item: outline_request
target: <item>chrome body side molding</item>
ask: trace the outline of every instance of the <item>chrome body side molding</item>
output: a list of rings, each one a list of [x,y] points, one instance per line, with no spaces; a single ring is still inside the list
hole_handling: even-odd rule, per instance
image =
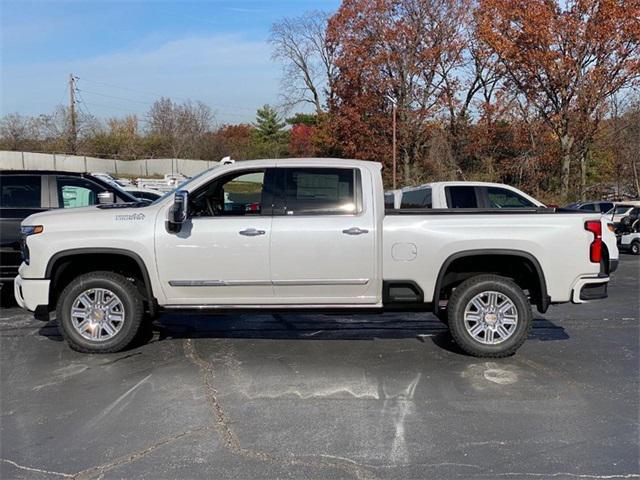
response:
[[[234,286],[263,286],[267,285],[280,286],[312,286],[335,285],[365,285],[369,283],[369,279],[320,279],[316,280],[278,280],[274,281],[264,280],[176,280],[169,280],[169,285],[173,287],[211,287]]]
[[[225,281],[221,280],[170,280],[169,285],[173,287],[210,287],[233,286],[261,286],[270,285],[273,283],[268,280],[260,281],[262,280],[251,280],[247,281],[241,280],[229,280]]]

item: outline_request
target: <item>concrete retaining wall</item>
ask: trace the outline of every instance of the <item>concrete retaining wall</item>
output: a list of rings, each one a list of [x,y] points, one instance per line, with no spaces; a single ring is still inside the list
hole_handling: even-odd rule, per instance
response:
[[[170,173],[179,173],[189,177],[196,175],[209,168],[214,166],[219,162],[185,159],[157,159],[121,160],[94,158],[95,157],[8,151],[0,151],[0,170],[22,170],[29,169],[83,172],[103,172],[118,176],[124,175],[137,177],[160,176]]]

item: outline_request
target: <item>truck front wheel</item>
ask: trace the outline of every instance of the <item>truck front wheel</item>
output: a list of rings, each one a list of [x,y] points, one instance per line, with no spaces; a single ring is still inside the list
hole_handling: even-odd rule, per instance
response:
[[[76,278],[62,291],[57,304],[56,315],[59,329],[62,335],[72,349],[85,353],[112,353],[125,349],[135,339],[141,325],[144,313],[143,302],[136,287],[123,276],[112,272],[100,271],[81,275]]]
[[[481,357],[503,357],[511,355],[520,347],[527,338],[532,322],[531,307],[526,296],[520,287],[509,279],[495,275],[478,275],[463,282],[454,290],[448,303],[448,312],[449,328],[453,338],[461,349],[471,355]]]

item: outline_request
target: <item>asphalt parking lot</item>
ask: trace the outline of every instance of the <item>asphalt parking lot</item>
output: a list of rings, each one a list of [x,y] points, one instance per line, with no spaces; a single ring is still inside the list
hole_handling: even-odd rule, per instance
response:
[[[149,344],[118,354],[93,356],[74,353],[61,340],[53,321],[45,325],[14,306],[0,310],[0,478],[150,478],[241,478],[500,478],[511,479],[640,478],[639,284],[640,258],[624,255],[611,284],[609,300],[584,306],[562,305],[536,317],[530,339],[514,357],[489,361],[461,355],[438,320],[429,314],[388,314],[359,317],[323,315],[276,315],[234,316],[164,315]]]

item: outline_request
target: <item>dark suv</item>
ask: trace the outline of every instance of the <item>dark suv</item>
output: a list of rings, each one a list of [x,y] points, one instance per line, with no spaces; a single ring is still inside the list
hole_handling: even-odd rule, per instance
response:
[[[120,203],[139,202],[135,197],[89,174],[70,172],[30,170],[0,170],[0,284],[13,281],[18,272],[18,268],[21,262],[20,239],[20,223],[27,217],[35,213],[57,208],[85,207],[101,203]]]

